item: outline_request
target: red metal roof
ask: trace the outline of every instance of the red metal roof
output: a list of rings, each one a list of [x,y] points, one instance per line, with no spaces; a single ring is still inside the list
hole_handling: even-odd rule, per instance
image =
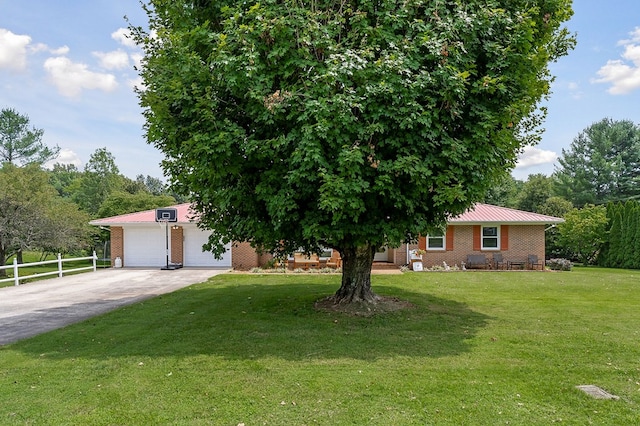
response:
[[[156,222],[156,210],[154,209],[144,211],[94,220],[89,223],[92,225],[98,225],[106,226],[128,224],[151,223]],[[191,203],[180,204],[166,207],[167,208],[175,208],[177,211],[177,223],[190,223],[196,221],[195,214],[191,209]]]
[[[492,222],[499,223],[530,224],[550,224],[561,223],[565,219],[545,215],[486,204],[478,203],[466,212],[450,220],[449,223],[454,224],[471,224]]]
[[[523,211],[486,204],[478,203],[466,212],[450,220],[449,223],[454,224],[473,224],[490,222],[495,223],[532,224],[553,224],[565,221],[560,218]],[[129,224],[151,223],[155,223],[155,209],[94,220],[89,223],[92,225],[100,225],[105,226]],[[196,221],[196,214],[190,209],[191,203],[185,203],[167,207],[177,209],[177,223],[191,223]]]

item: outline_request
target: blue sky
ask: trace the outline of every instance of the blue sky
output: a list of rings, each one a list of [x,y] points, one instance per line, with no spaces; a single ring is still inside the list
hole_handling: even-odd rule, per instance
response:
[[[0,108],[12,108],[29,117],[32,125],[45,131],[43,140],[48,146],[58,145],[62,150],[59,162],[76,164],[81,170],[94,150],[105,147],[114,155],[121,173],[132,178],[139,174],[163,177],[159,164],[163,155],[144,140],[141,110],[132,88],[138,77],[133,67],[141,53],[123,34],[126,27],[125,14],[134,25],[145,25],[146,19],[138,0],[0,0]],[[533,173],[552,174],[558,156],[583,129],[604,118],[629,119],[640,125],[640,2],[636,0],[575,0],[574,16],[567,26],[578,35],[577,48],[550,68],[556,77],[551,98],[546,104],[549,112],[544,126],[546,130],[540,145],[526,150],[512,175],[523,180]]]

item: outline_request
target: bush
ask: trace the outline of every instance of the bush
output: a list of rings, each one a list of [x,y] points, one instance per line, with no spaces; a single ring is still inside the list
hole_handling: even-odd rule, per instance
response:
[[[551,270],[568,271],[572,270],[572,262],[567,259],[561,258],[555,258],[547,261],[546,264]]]

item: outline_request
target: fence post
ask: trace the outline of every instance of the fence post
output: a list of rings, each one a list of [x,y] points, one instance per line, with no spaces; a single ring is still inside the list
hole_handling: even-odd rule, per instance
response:
[[[18,266],[17,257],[14,257],[13,262],[14,276],[14,280],[15,286],[18,286],[19,284],[19,272]]]
[[[62,278],[62,257],[59,252],[58,255],[58,278]]]
[[[97,256],[95,250],[93,252],[93,271],[96,272],[97,268]]]

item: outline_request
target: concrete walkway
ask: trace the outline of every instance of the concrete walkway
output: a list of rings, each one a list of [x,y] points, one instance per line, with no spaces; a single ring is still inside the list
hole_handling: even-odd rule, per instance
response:
[[[0,288],[0,345],[5,345],[77,322],[112,310],[204,281],[213,276],[226,272],[227,270],[185,268],[176,270],[108,269],[46,280],[14,286]]]

